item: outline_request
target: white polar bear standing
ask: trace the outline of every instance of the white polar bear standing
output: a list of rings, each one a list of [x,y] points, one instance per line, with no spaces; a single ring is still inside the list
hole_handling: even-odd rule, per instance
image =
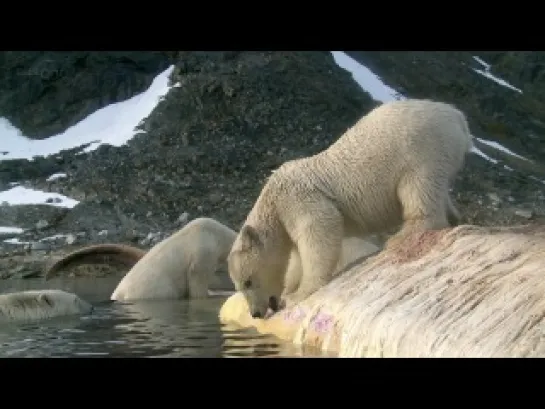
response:
[[[264,317],[268,307],[282,295],[280,306],[299,302],[329,282],[339,259],[343,237],[363,237],[403,225],[400,234],[416,229],[440,229],[457,223],[459,216],[449,196],[450,185],[464,165],[465,157],[474,144],[464,113],[446,103],[415,99],[386,103],[372,110],[327,149],[313,156],[284,163],[270,176],[243,225],[234,243],[228,258],[228,269],[236,289],[243,292],[254,318]],[[283,294],[285,273],[291,251],[295,245],[300,256],[302,265],[302,275],[298,289],[292,294]]]
[[[44,289],[42,290],[32,290],[0,294],[0,322],[21,321],[46,319],[61,316],[80,314],[87,314],[93,311],[93,306],[75,294],[56,289]]]
[[[136,262],[123,278],[113,292],[110,299],[120,301],[136,300],[194,298],[205,298],[209,296],[209,285],[220,264],[224,263],[237,234],[234,230],[211,218],[201,217],[193,220],[178,231],[154,246],[147,252],[130,246],[115,244],[102,244],[85,247],[69,254],[52,265],[46,272],[45,277],[49,279],[64,268],[89,261],[94,262],[105,256],[117,258],[124,263]]]

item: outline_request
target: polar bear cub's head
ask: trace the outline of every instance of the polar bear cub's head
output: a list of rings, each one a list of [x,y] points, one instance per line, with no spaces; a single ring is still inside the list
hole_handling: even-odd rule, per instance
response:
[[[48,289],[44,290],[37,290],[37,296],[38,304],[40,304],[42,309],[47,309],[48,307],[56,312],[54,314],[64,315],[77,314],[85,314],[90,313],[93,309],[92,305],[75,294],[57,289]]]
[[[33,320],[50,318],[60,316],[76,314],[85,314],[89,313],[93,310],[93,306],[75,294],[56,289],[42,289],[40,290],[32,290],[2,294],[0,296],[0,320]]]
[[[264,240],[253,226],[243,226],[234,242],[228,257],[228,270],[236,290],[244,294],[253,318],[263,318],[270,304],[275,310],[283,288],[286,259],[271,246],[267,246]]]

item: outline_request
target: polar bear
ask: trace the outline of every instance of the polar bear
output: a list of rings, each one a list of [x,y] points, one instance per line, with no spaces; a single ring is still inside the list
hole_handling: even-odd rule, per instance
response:
[[[86,247],[69,254],[52,265],[45,273],[46,281],[63,268],[90,261],[95,262],[108,255],[112,259],[116,258],[125,263],[136,262],[119,283],[111,296],[111,300],[169,299],[188,298],[204,298],[209,296],[209,284],[220,264],[224,263],[237,233],[214,219],[202,217],[195,219],[178,231],[151,248],[147,253],[143,250],[121,244],[105,244]]]
[[[41,290],[32,290],[0,294],[0,322],[20,321],[31,320],[37,320],[69,315],[82,314],[87,314],[92,312],[93,306],[75,294],[56,289],[45,289]]]
[[[465,115],[452,105],[440,102],[413,99],[385,103],[369,112],[327,149],[312,156],[285,162],[269,177],[237,236],[228,257],[228,270],[237,291],[242,291],[247,299],[253,318],[263,317],[269,305],[275,300],[280,307],[297,303],[330,281],[339,257],[343,237],[361,237],[401,226],[401,230],[395,235],[405,234],[415,229],[441,229],[457,222],[459,216],[449,196],[450,185],[464,165],[466,154],[472,149],[473,141]],[[300,255],[302,266],[302,274],[297,291],[278,300],[283,293],[285,273],[291,251],[295,247]]]

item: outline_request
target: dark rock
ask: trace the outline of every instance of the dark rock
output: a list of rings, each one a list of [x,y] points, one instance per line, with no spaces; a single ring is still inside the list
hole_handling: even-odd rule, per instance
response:
[[[125,148],[111,148],[108,152],[94,153],[83,159],[74,159],[70,182],[63,184],[65,194],[74,198],[74,191],[110,198],[125,214],[132,214],[138,222],[150,221],[146,214],[151,210],[160,230],[173,224],[182,209],[194,217],[205,216],[214,217],[236,227],[242,220],[271,170],[287,159],[317,152],[330,144],[374,104],[370,97],[355,87],[350,75],[336,65],[329,52],[242,52],[225,60],[220,54],[184,52],[178,56],[182,68],[173,74],[182,86],[171,91],[146,121],[150,132],[137,135]],[[237,203],[236,215],[227,211],[226,202]],[[241,90],[235,94],[223,92],[226,84]]]
[[[55,227],[70,211],[69,209],[46,205],[21,205],[17,206],[0,206],[0,226],[14,226],[33,230],[37,228],[37,224],[42,220],[48,225],[42,228],[47,231],[47,226]]]

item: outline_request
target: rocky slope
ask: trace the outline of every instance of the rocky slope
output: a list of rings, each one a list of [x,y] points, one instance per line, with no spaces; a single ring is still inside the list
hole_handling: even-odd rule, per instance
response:
[[[122,147],[103,145],[88,154],[74,149],[31,161],[21,159],[0,161],[0,191],[14,183],[63,194],[81,202],[71,210],[45,205],[0,206],[0,226],[16,226],[29,229],[18,238],[32,245],[14,245],[2,241],[3,278],[39,275],[45,261],[76,246],[93,242],[126,242],[147,248],[194,217],[209,216],[238,229],[268,174],[283,161],[323,150],[378,102],[360,88],[349,73],[336,64],[330,52],[231,52],[118,52],[86,53],[0,52],[0,117],[6,117],[29,138],[42,139],[57,134],[101,107],[124,100],[147,89],[155,76],[174,63],[171,81],[180,85],[171,90],[140,127],[142,131]],[[473,132],[479,137],[496,141],[512,150],[541,164],[545,156],[545,140],[542,135],[545,125],[545,85],[543,81],[544,53],[390,52],[351,52],[347,53],[373,71],[404,96],[433,98],[455,103],[468,114]],[[456,182],[454,195],[467,222],[505,224],[542,221],[545,215],[543,201],[545,173],[541,168],[490,150],[485,153],[503,160],[495,164],[475,154],[469,156],[467,166]],[[473,70],[485,67],[471,56],[477,55],[491,65],[490,72],[515,85],[521,92],[500,85]],[[68,178],[46,181],[55,172],[65,172]],[[39,241],[57,234],[66,234],[54,240]]]

